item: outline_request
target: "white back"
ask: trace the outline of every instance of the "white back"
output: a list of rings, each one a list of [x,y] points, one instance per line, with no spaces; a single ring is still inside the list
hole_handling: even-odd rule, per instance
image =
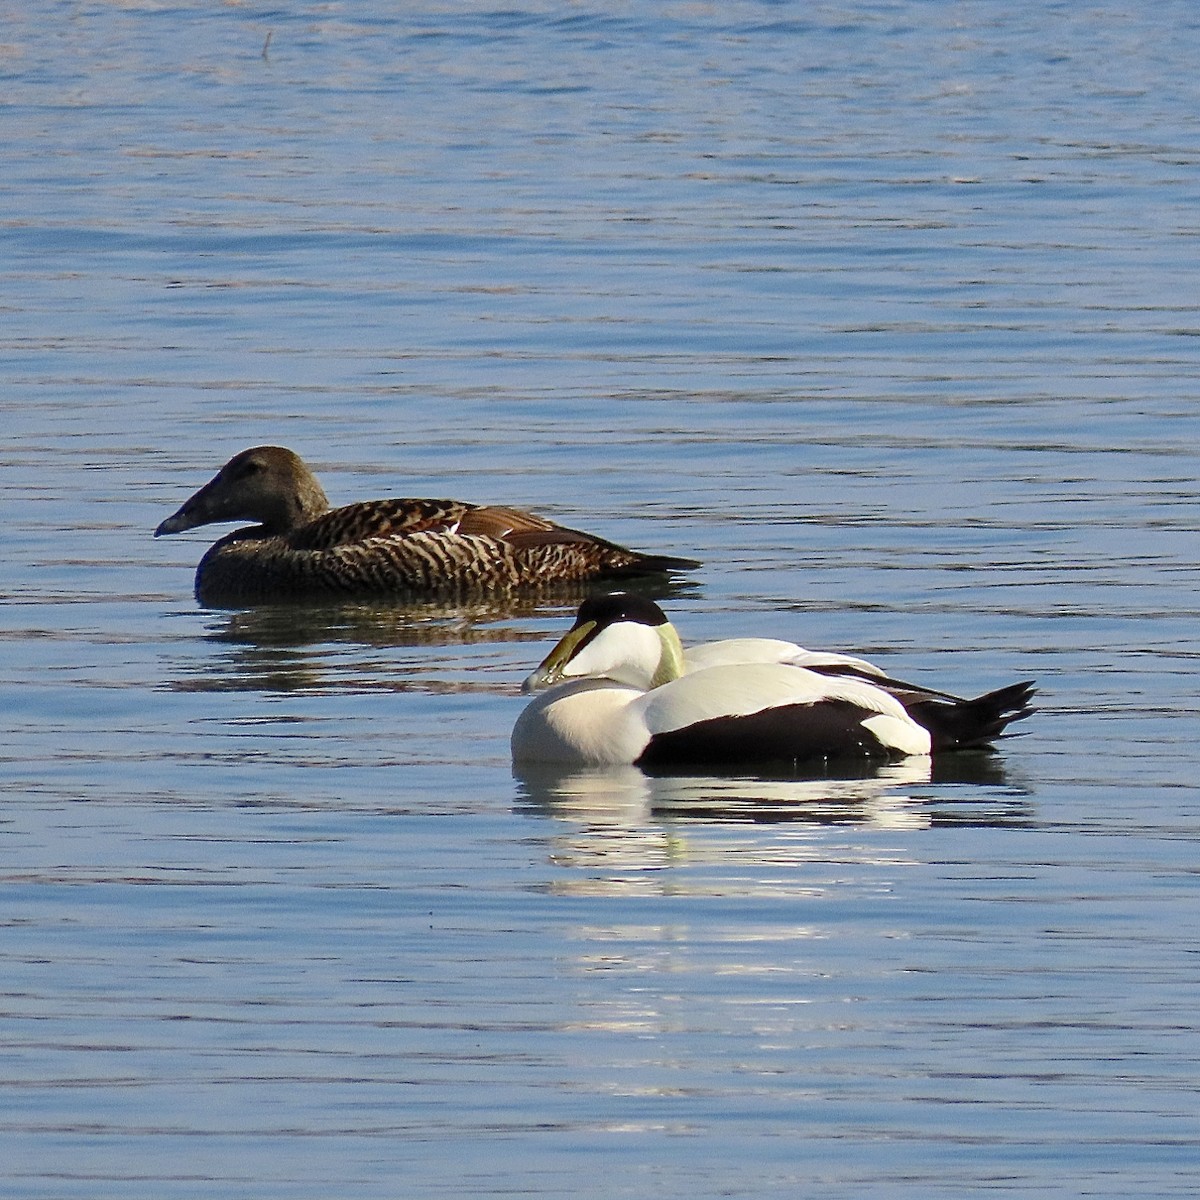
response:
[[[882,676],[883,672],[876,666],[861,658],[830,651],[812,651],[791,642],[776,639],[748,637],[728,639],[699,644],[685,650],[685,663],[689,672],[715,666],[745,663],[777,663],[801,667],[846,666],[873,674]]]

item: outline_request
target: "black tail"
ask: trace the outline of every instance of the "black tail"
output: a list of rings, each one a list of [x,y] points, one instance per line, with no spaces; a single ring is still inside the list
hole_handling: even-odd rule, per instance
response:
[[[1025,718],[1035,711],[1029,703],[1035,691],[1032,681],[1023,681],[970,700],[922,698],[904,704],[913,720],[930,730],[933,753],[947,750],[989,747],[1011,723]]]
[[[629,574],[686,572],[699,569],[702,564],[698,561],[687,558],[638,552],[637,561],[625,569]]]

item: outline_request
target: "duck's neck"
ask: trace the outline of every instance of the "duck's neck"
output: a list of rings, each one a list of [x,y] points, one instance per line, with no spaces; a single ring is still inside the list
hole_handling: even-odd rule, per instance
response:
[[[273,534],[284,533],[300,527],[330,511],[329,500],[314,475],[306,471],[295,479],[293,488],[262,499],[259,510],[256,514],[266,531]]]
[[[658,666],[651,680],[651,687],[656,687],[681,677],[685,672],[683,646],[674,626],[668,622],[658,627],[659,638],[661,645],[661,652]]]
[[[304,524],[330,511],[330,505],[326,495],[315,477],[310,474],[301,483],[294,496],[290,497],[292,510],[289,516],[293,526]]]

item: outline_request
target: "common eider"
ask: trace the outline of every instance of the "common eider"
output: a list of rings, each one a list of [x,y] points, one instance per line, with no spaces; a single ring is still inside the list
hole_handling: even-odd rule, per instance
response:
[[[221,538],[203,556],[196,572],[195,593],[202,605],[224,606],[307,598],[393,596],[412,598],[520,590],[541,585],[692,570],[700,564],[688,559],[641,553],[516,509],[436,499],[382,499],[333,508],[313,473],[295,452],[282,447],[262,446],[242,451],[156,529],[155,536],[177,533],[210,523],[241,520],[258,522]]]
[[[779,643],[749,638],[701,649],[691,669],[677,633],[656,603],[642,597],[620,593],[589,598],[580,608],[574,625],[526,681],[524,690],[538,693],[517,718],[511,741],[514,762],[586,766],[631,764],[653,770],[698,768],[811,767],[845,761],[888,762],[952,750],[988,747],[1010,723],[1029,715],[1033,685],[1025,681],[970,700],[892,680],[864,660],[792,648],[808,666],[779,660]]]

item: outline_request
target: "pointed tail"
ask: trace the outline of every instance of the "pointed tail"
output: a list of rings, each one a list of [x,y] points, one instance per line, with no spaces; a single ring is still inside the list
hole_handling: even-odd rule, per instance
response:
[[[905,706],[912,718],[931,732],[933,752],[960,749],[987,748],[1004,733],[1008,725],[1031,715],[1035,710],[1029,703],[1036,690],[1032,681],[1023,681],[969,700],[922,698],[907,702]]]

